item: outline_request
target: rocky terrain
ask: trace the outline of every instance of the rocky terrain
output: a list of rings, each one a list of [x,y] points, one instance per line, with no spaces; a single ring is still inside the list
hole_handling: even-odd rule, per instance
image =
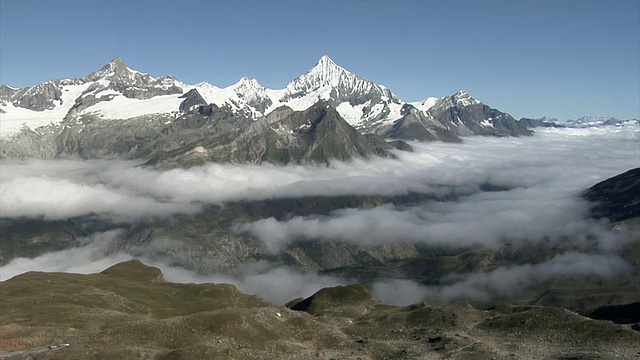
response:
[[[52,159],[78,156],[87,159],[116,156],[127,159],[146,159],[152,164],[189,167],[207,161],[243,163],[325,163],[333,159],[343,160],[355,157],[390,156],[386,150],[392,148],[411,149],[400,140],[441,141],[460,142],[460,136],[480,135],[501,136],[529,136],[531,131],[507,114],[491,108],[462,91],[450,96],[414,104],[401,101],[387,88],[359,77],[342,68],[325,55],[311,70],[295,79],[283,90],[273,90],[262,87],[257,81],[244,78],[232,86],[222,89],[207,83],[187,85],[170,76],[155,78],[129,68],[117,57],[97,71],[82,78],[53,80],[30,88],[16,89],[3,85],[0,89],[0,98],[3,114],[1,119],[4,137],[0,138],[0,155],[4,158],[34,158]]]
[[[583,196],[594,204],[592,211],[594,216],[608,219],[613,222],[617,222],[632,221],[640,216],[640,168],[636,168],[601,182],[595,185],[584,192]]]
[[[403,307],[385,305],[372,297],[364,286],[352,285],[322,289],[309,298],[293,300],[285,306],[275,306],[256,297],[243,294],[229,284],[177,284],[166,282],[159,270],[134,260],[113,266],[97,274],[85,275],[29,272],[0,284],[3,311],[0,315],[0,356],[6,359],[82,359],[90,358],[191,359],[231,358],[238,359],[280,358],[285,359],[469,359],[593,359],[636,358],[639,354],[640,333],[629,326],[582,316],[567,310],[550,307],[505,305],[486,310],[477,309],[470,306],[434,307],[424,303]]]

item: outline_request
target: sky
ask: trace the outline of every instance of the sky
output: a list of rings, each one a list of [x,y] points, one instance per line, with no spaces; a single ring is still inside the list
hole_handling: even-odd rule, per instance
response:
[[[129,67],[156,76],[173,75],[188,85],[206,81],[223,88],[247,76],[270,88],[284,88],[288,82],[307,71],[325,54],[352,73],[386,86],[405,101],[419,101],[432,96],[446,96],[462,89],[491,106],[512,114],[515,118],[550,116],[563,120],[589,115],[640,119],[640,0],[480,1],[363,1],[244,1],[100,0],[88,1],[0,0],[0,82],[15,87],[31,86],[50,79],[86,76],[118,55]]]

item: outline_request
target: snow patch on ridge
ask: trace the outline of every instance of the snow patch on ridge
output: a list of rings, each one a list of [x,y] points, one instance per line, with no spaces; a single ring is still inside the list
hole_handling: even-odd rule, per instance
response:
[[[61,103],[56,104],[55,108],[42,111],[36,111],[20,107],[14,106],[11,102],[7,102],[6,106],[2,106],[2,110],[6,113],[0,113],[0,136],[4,137],[19,132],[23,125],[33,129],[51,124],[59,124],[64,118],[75,103],[75,99],[81,95],[92,83],[86,83],[79,85],[64,85],[62,88]]]
[[[94,114],[107,119],[126,119],[145,115],[178,112],[180,103],[184,100],[179,97],[183,94],[175,94],[173,95],[163,95],[144,100],[133,99],[122,96],[115,96],[112,100],[100,102],[84,111],[83,114]]]
[[[421,102],[413,102],[409,103],[417,109],[422,111],[426,111],[435,105],[438,100],[440,100],[440,98],[434,97],[430,97]]]
[[[366,104],[356,106],[352,106],[349,102],[344,102],[339,104],[336,109],[340,115],[342,117],[349,123],[353,125],[354,124],[360,123],[363,115],[363,108],[371,102],[367,102]]]

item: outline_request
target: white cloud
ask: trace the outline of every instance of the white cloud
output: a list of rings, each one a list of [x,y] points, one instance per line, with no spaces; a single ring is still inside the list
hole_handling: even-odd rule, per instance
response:
[[[108,250],[113,241],[121,235],[121,231],[116,230],[95,234],[92,238],[80,239],[88,243],[87,245],[66,250],[51,252],[35,258],[15,258],[0,268],[0,281],[6,280],[23,273],[30,271],[57,272],[64,272],[85,274],[99,272],[112,265],[120,262],[132,259],[133,257],[129,255],[120,253],[114,254],[110,254]]]
[[[630,149],[637,145],[640,132],[634,129],[574,129],[548,130],[531,138],[494,139],[474,137],[466,140],[465,144],[416,144],[418,151],[414,154],[403,154],[401,164],[406,165],[404,178],[415,182],[420,172],[424,187],[445,184],[466,189],[458,199],[451,201],[428,201],[408,207],[381,206],[373,209],[340,209],[327,216],[303,216],[281,221],[270,218],[236,226],[237,230],[248,233],[263,242],[267,250],[276,252],[294,241],[309,240],[345,240],[364,245],[375,245],[397,241],[459,247],[474,246],[498,247],[505,241],[518,240],[532,241],[567,238],[577,242],[593,236],[603,239],[603,246],[615,247],[607,228],[597,221],[588,218],[589,205],[578,197],[580,192],[599,181],[640,165],[640,161]],[[477,190],[486,183],[509,190],[481,192]],[[477,189],[471,194],[468,189]]]
[[[20,274],[30,271],[63,272],[82,274],[96,273],[121,262],[137,258],[146,264],[160,268],[167,281],[179,283],[226,283],[235,285],[239,290],[247,294],[255,294],[275,304],[280,305],[299,297],[307,297],[323,288],[347,283],[343,279],[311,273],[302,273],[286,266],[274,266],[265,262],[251,264],[237,270],[235,275],[222,273],[208,274],[199,274],[186,269],[169,265],[166,261],[151,258],[143,255],[135,256],[120,252],[115,253],[111,252],[111,245],[122,234],[118,230],[99,234],[90,239],[86,239],[87,244],[80,247],[48,253],[35,258],[16,258],[0,268],[0,281],[4,281]]]
[[[572,277],[596,276],[605,279],[609,279],[617,275],[633,271],[632,266],[616,255],[590,254],[572,252],[558,255],[545,262],[498,268],[492,271],[484,273],[454,274],[449,276],[450,285],[438,286],[425,286],[409,280],[386,280],[375,283],[372,287],[373,294],[383,301],[391,304],[406,305],[420,301],[435,301],[445,304],[454,301],[490,301],[496,297],[504,299],[517,295],[529,288],[559,277],[567,276]]]
[[[268,250],[275,251],[297,240],[314,239],[339,239],[365,245],[399,241],[451,246],[496,247],[509,240],[569,239],[576,249],[600,252],[587,257],[596,262],[598,274],[622,270],[613,254],[631,237],[626,231],[615,232],[598,222],[587,218],[587,204],[577,198],[579,193],[595,183],[640,165],[640,127],[622,128],[558,129],[541,130],[530,138],[466,138],[463,144],[430,143],[414,144],[415,153],[398,152],[399,160],[382,159],[335,162],[328,167],[210,164],[199,167],[163,171],[140,167],[138,162],[108,160],[0,161],[0,216],[4,218],[30,218],[61,219],[91,215],[120,222],[130,222],[197,211],[205,204],[216,204],[227,201],[322,195],[395,195],[419,192],[444,198],[455,193],[458,197],[402,206],[386,205],[371,209],[340,209],[326,216],[297,216],[285,221],[267,219],[237,226],[262,241]],[[411,302],[425,294],[447,299],[509,291],[509,279],[514,278],[526,285],[538,273],[543,278],[580,269],[584,261],[575,264],[568,255],[545,265],[530,265],[462,278],[445,289],[423,288],[405,281],[378,284],[378,296],[384,299],[384,293],[402,294],[402,289],[409,289],[401,298]],[[205,278],[201,281],[218,280],[235,283],[244,291],[257,293],[277,302],[308,295],[320,287],[343,283],[344,279],[297,273],[288,267],[247,268],[241,276],[220,275]],[[47,254],[32,260],[16,259],[0,269],[1,278],[27,270],[95,271],[131,256],[111,253],[105,250],[88,247]],[[165,266],[166,276],[179,278],[182,270]],[[479,191],[487,184],[505,191]],[[186,281],[199,279],[193,273],[182,273]],[[78,260],[71,264],[66,260],[70,257]]]
[[[3,202],[2,217],[43,217],[52,219],[96,213],[112,216],[119,210],[126,210],[125,217],[133,218],[191,211],[197,208],[192,204],[215,203],[245,199],[262,199],[319,195],[395,195],[416,192],[444,196],[454,191],[460,194],[467,194],[478,190],[478,186],[487,182],[497,186],[532,188],[546,194],[545,198],[570,196],[599,181],[640,164],[636,152],[639,130],[633,127],[628,128],[544,130],[530,138],[492,138],[476,137],[466,138],[463,144],[430,143],[414,144],[416,153],[397,152],[401,160],[381,159],[366,161],[357,159],[347,163],[334,162],[330,167],[210,164],[194,168],[163,171],[140,167],[138,162],[98,160],[84,161],[61,160],[51,161],[36,160],[17,162],[3,161],[0,176]],[[66,206],[63,200],[68,198],[79,206]],[[124,209],[122,203],[131,203],[130,209]]]

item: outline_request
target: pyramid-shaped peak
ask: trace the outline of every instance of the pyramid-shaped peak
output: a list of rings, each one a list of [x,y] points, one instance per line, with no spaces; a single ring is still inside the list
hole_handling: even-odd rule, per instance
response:
[[[121,57],[116,57],[112,59],[99,70],[109,70],[117,73],[124,71],[129,69],[128,68],[124,62]]]
[[[122,67],[126,67],[126,66],[123,60],[119,57],[115,57],[109,61],[109,64],[111,64],[114,66]]]
[[[304,82],[308,85],[313,84],[317,86],[325,85],[338,86],[340,82],[346,81],[349,82],[353,82],[359,78],[345,69],[339,66],[330,58],[326,55],[320,58],[320,59],[315,66],[306,73],[294,80],[292,83]]]
[[[94,81],[102,78],[123,77],[130,77],[134,72],[126,66],[123,60],[119,57],[115,57],[99,69],[98,71],[94,72],[87,76],[88,80]]]
[[[337,66],[337,64],[327,55],[323,55],[318,62],[317,65],[326,65]]]
[[[345,69],[335,63],[328,55],[323,55],[318,61],[315,67],[311,71],[311,72],[336,73],[350,73]]]
[[[286,94],[282,100],[283,102],[293,98],[312,97],[319,99],[331,99],[337,103],[345,102],[347,101],[353,105],[363,104],[372,99],[383,99],[397,101],[397,97],[386,88],[356,75],[338,65],[328,56],[324,55],[312,69],[295,79],[287,85]]]

